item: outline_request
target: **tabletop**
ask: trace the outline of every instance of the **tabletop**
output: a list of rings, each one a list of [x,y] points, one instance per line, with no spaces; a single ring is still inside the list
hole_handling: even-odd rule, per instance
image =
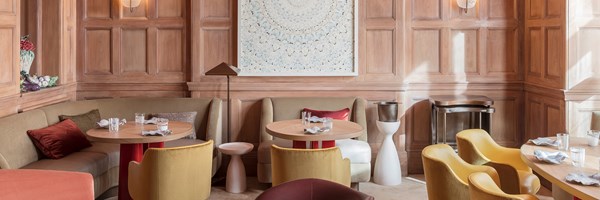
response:
[[[134,123],[127,123],[119,127],[118,133],[109,133],[109,130],[106,128],[97,128],[88,130],[86,134],[91,140],[99,142],[113,143],[126,144],[149,143],[162,142],[174,140],[182,138],[192,133],[192,127],[193,127],[191,123],[175,121],[169,121],[168,126],[172,133],[168,135],[164,136],[142,136],[141,133],[142,130],[156,130],[156,125],[152,124],[148,124],[141,126],[137,125]]]
[[[571,165],[571,159],[569,158],[565,159],[562,163],[558,165],[545,163],[536,159],[533,155],[534,150],[540,150],[552,152],[558,151],[556,147],[548,146],[537,146],[528,143],[523,145],[521,148],[521,156],[525,163],[541,176],[571,194],[585,200],[590,199],[596,199],[600,198],[600,188],[593,186],[585,186],[566,182],[565,178],[569,173],[578,172],[582,172],[588,174],[598,173],[599,170],[600,146],[592,147],[587,145],[587,141],[585,138],[570,137],[570,147],[584,147],[586,152],[585,164],[583,168],[577,168]]]
[[[301,119],[296,119],[292,120],[287,120],[279,121],[271,123],[266,126],[266,132],[276,137],[290,140],[303,141],[321,141],[330,140],[345,139],[357,137],[363,134],[363,130],[364,130],[362,126],[354,122],[342,120],[333,120],[333,127],[330,131],[322,133],[312,134],[304,132],[304,127],[302,124]],[[321,123],[311,123],[311,127],[316,126],[321,126]]]

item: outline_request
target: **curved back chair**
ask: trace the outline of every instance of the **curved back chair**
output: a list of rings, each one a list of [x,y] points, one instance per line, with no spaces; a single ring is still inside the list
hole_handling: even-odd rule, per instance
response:
[[[485,200],[505,200],[509,199],[514,200],[539,200],[536,196],[529,194],[512,195],[504,193],[492,179],[488,174],[477,172],[472,174],[468,177],[468,181],[470,194],[470,199]]]
[[[322,179],[338,183],[350,187],[351,180],[350,177],[350,163],[349,159],[343,159],[340,151],[338,147],[323,149],[298,149],[284,148],[272,145],[271,149],[272,171],[272,181],[273,187],[283,183],[299,179],[312,178]]]
[[[459,156],[467,162],[476,165],[487,165],[495,168],[500,176],[500,185],[503,191],[510,194],[526,194],[524,193],[535,194],[540,188],[540,181],[538,177],[533,174],[531,169],[522,161],[519,149],[503,147],[497,144],[485,130],[479,129],[470,129],[459,132],[456,136]]]
[[[328,200],[333,199],[356,200],[374,200],[374,197],[368,195],[360,192],[353,189],[337,183],[320,179],[308,178],[310,179],[301,179],[287,182],[271,188],[260,194],[255,200],[278,200],[282,199],[291,200]]]
[[[467,200],[469,199],[468,176],[475,172],[484,172],[493,177],[494,181],[499,182],[497,173],[494,168],[487,166],[472,165],[462,160],[448,144],[437,144],[428,146],[422,150],[422,157],[427,189],[428,198],[431,200],[443,200],[452,199]]]
[[[211,173],[213,149],[213,140],[204,143],[195,145],[171,148],[149,148],[145,153],[140,163],[133,161],[129,163],[129,193],[133,199],[155,200],[172,199],[184,200],[199,199],[207,199],[210,194],[211,186]]]

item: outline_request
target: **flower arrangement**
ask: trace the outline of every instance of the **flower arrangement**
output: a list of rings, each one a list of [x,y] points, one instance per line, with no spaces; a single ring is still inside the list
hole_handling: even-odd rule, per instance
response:
[[[44,76],[30,75],[29,71],[35,57],[34,51],[36,46],[28,39],[30,35],[25,35],[20,38],[20,50],[21,78],[20,87],[22,92],[36,91],[42,88],[57,86],[58,76]]]
[[[20,42],[20,61],[21,71],[23,71],[28,74],[32,64],[35,57],[35,55],[33,51],[35,50],[35,45],[30,41],[29,40],[29,35],[26,35],[21,37]]]

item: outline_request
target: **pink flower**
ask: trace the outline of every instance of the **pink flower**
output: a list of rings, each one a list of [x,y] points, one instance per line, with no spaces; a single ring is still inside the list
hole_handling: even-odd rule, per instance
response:
[[[20,49],[23,50],[31,51],[35,50],[35,47],[33,43],[28,40],[29,35],[28,37],[28,35],[26,36],[21,37],[20,44]]]

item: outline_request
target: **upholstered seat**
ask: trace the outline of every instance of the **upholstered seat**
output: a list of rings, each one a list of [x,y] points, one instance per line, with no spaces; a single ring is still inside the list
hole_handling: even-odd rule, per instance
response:
[[[258,149],[258,160],[257,173],[259,182],[267,183],[271,183],[271,162],[270,147],[274,144],[281,147],[292,148],[292,141],[273,137],[267,133],[265,128],[267,124],[277,121],[293,119],[299,119],[301,112],[304,108],[308,108],[322,110],[340,110],[346,108],[350,109],[349,120],[355,122],[364,127],[364,133],[360,136],[356,138],[336,141],[336,146],[340,148],[343,157],[350,160],[351,182],[365,182],[370,180],[371,172],[371,150],[367,140],[365,106],[366,102],[364,99],[352,97],[336,98],[332,97],[328,98],[313,98],[291,97],[289,98],[265,98],[262,103],[260,143]]]
[[[508,199],[515,200],[535,200],[539,199],[535,196],[530,194],[524,194],[512,195],[504,193],[489,175],[485,173],[477,172],[470,175],[468,179],[469,188],[470,194],[470,198],[475,200],[504,200]]]
[[[169,148],[149,148],[145,153],[140,163],[133,161],[129,163],[129,174],[128,179],[129,193],[133,199],[155,200],[166,199],[190,200],[193,199],[207,199],[210,194],[211,186],[211,173],[213,149],[213,140],[200,144],[188,146]]]
[[[489,175],[497,183],[499,183],[498,175],[495,169],[489,166],[471,165],[460,158],[448,144],[437,144],[435,145],[430,145],[423,149],[422,154],[423,165],[426,182],[428,198],[431,200],[446,200],[450,199],[463,200],[469,200],[468,176],[475,172],[483,172]]]
[[[273,187],[289,181],[308,178],[316,178],[335,182],[350,187],[350,161],[346,158],[342,158],[341,153],[338,147],[335,147],[323,149],[300,149],[284,148],[273,145],[271,148]]]
[[[320,179],[308,178],[310,179],[301,179],[284,183],[269,189],[259,195],[256,199],[259,200],[278,200],[282,199],[291,200],[329,200],[333,199],[354,200],[373,200],[373,197],[337,183]]]
[[[492,138],[485,130],[479,129],[472,129],[459,132],[456,136],[459,156],[467,162],[476,165],[486,165],[494,167],[498,172],[500,176],[500,185],[503,191],[509,194],[536,194],[540,187],[540,181],[538,177],[532,173],[532,170],[522,161],[519,149],[509,148],[503,147],[494,142]]]
[[[94,183],[91,174],[87,173],[51,170],[41,170],[19,169],[14,170],[4,169],[0,169],[0,199],[5,200],[33,200],[37,199],[52,200],[63,200],[67,199],[86,200],[90,200],[94,199]]]

